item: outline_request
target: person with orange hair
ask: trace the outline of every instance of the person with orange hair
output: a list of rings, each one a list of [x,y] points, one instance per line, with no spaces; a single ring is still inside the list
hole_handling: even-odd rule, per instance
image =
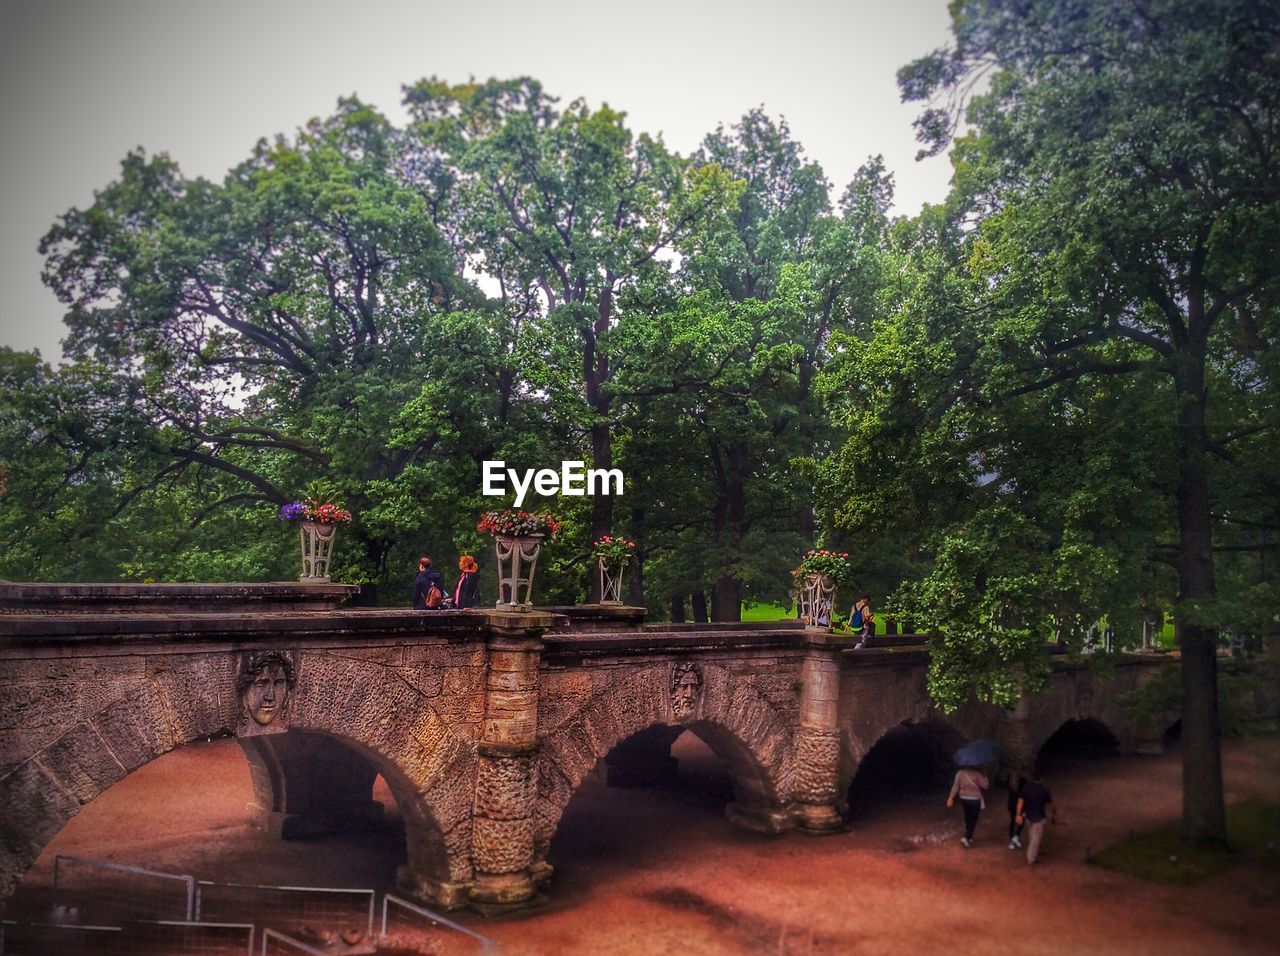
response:
[[[471,555],[465,554],[460,557],[458,564],[460,575],[454,593],[454,607],[460,609],[474,607],[480,604],[480,594],[477,562]]]

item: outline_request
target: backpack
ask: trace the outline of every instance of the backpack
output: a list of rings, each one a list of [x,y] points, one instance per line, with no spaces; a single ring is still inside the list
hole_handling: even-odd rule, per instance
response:
[[[858,629],[862,627],[864,622],[863,617],[863,611],[857,608],[850,620],[849,625],[851,629]]]
[[[432,584],[427,591],[424,602],[426,607],[430,609],[435,609],[440,608],[443,602],[443,596],[440,588]]]

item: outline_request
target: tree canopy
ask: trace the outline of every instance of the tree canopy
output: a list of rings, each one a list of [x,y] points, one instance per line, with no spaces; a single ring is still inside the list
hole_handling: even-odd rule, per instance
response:
[[[808,546],[850,550],[859,590],[883,595],[888,611],[930,635],[932,695],[945,708],[974,697],[1009,706],[1046,680],[1050,646],[1075,652],[1103,625],[1126,637],[1172,608],[1179,639],[1185,755],[1183,831],[1190,838],[1224,839],[1215,653],[1221,633],[1274,630],[1280,490],[1276,349],[1280,328],[1280,5],[1274,0],[961,0],[953,5],[953,42],[900,70],[902,97],[921,103],[922,155],[950,150],[954,187],[944,203],[892,220],[894,175],[876,155],[837,193],[782,119],[753,108],[682,157],[610,105],[559,101],[530,77],[452,85],[432,77],[405,86],[403,128],[354,98],[289,135],[263,141],[219,182],[187,177],[164,153],[131,152],[89,208],[68,210],[42,240],[46,281],[66,306],[68,362],[54,369],[30,354],[0,351],[3,576],[34,579],[267,580],[290,576],[294,547],[273,515],[315,478],[327,478],[357,516],[338,553],[337,578],[370,586],[367,599],[402,604],[418,554],[435,554],[438,567],[480,546],[481,461],[500,459],[521,470],[575,458],[627,474],[626,496],[558,501],[566,529],[540,573],[542,601],[586,599],[591,540],[612,532],[637,541],[630,596],[657,617],[738,620],[744,601],[790,602],[793,565]]]
[[[871,342],[851,345],[826,382],[854,437],[828,467],[840,522],[897,524],[931,555],[927,567],[901,591],[902,602],[936,630],[933,690],[953,704],[972,692],[1007,704],[1043,677],[1045,636],[1076,644],[1103,614],[1118,623],[1171,599],[1176,613],[1183,679],[1184,835],[1225,840],[1214,658],[1219,630],[1255,627],[1261,608],[1275,605],[1274,581],[1265,567],[1277,516],[1274,464],[1280,217],[1276,156],[1280,78],[1276,4],[1209,2],[1073,4],[989,1],[954,5],[954,45],[905,67],[898,76],[905,98],[930,102],[918,124],[928,152],[938,152],[965,126],[954,148],[955,188],[946,205],[899,229],[889,245],[906,277]],[[1219,600],[1222,572],[1229,570],[1230,601]],[[894,475],[873,456],[884,452]]]

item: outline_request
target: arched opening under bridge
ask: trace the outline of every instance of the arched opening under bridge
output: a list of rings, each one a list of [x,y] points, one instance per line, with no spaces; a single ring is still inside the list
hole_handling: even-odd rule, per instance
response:
[[[768,838],[743,829],[726,818],[725,808],[740,795],[737,774],[745,759],[741,745],[727,731],[706,723],[688,727],[655,725],[623,739],[581,780],[561,815],[546,858],[554,870],[556,899],[570,899],[591,893],[592,888],[640,870],[679,867],[681,859],[708,852],[723,841],[759,840]]]
[[[951,755],[965,742],[957,730],[942,721],[929,720],[918,722],[905,722],[890,729],[863,756],[850,782],[847,793],[847,818],[856,825],[859,821],[931,806],[944,798],[956,768]]]
[[[130,901],[126,898],[139,892],[133,871],[96,865],[104,862],[214,882],[389,889],[395,885],[397,867],[406,861],[405,821],[391,785],[371,764],[365,793],[382,808],[350,827],[334,826],[283,839],[261,804],[262,788],[255,785],[256,770],[236,739],[224,736],[183,745],[146,763],[87,802],[44,847],[19,886],[7,912],[21,920],[38,921],[54,916],[53,884],[57,873],[60,903],[86,909],[79,919]],[[313,754],[351,763],[355,752],[346,743],[323,734],[307,734]]]
[[[1079,761],[1089,761],[1115,756],[1119,753],[1119,741],[1106,725],[1093,718],[1067,720],[1047,739],[1038,752],[1036,762],[1041,769],[1048,773],[1057,767]]]

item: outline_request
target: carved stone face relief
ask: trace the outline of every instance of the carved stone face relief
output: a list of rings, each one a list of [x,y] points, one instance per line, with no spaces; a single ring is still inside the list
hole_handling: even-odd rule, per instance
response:
[[[239,733],[243,736],[286,731],[291,693],[296,681],[293,660],[287,652],[272,651],[263,653],[250,653],[242,656],[237,681],[237,689],[242,705]]]
[[[675,665],[672,676],[671,697],[672,712],[677,720],[684,721],[694,719],[700,702],[703,680],[701,672],[697,665],[685,662]]]

